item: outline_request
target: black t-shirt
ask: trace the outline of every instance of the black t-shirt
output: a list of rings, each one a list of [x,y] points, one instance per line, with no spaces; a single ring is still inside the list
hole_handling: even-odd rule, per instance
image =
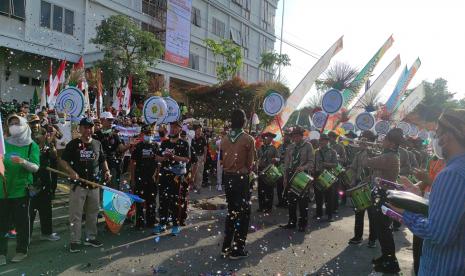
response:
[[[141,177],[148,178],[152,177],[159,163],[155,160],[156,156],[160,154],[158,145],[156,143],[152,143],[140,142],[135,146],[134,150],[131,155],[131,159],[136,162],[135,167],[135,178]]]
[[[178,139],[176,143],[173,143],[169,140],[163,141],[160,146],[159,155],[163,156],[163,153],[168,150],[173,152],[175,156],[185,157],[189,158],[189,145],[186,141],[179,139]],[[180,164],[180,162],[176,161],[172,161],[166,160],[168,161],[163,161],[162,164],[161,170],[166,172],[171,170],[169,169]]]
[[[193,149],[193,151],[196,156],[200,156],[204,154],[205,152],[205,148],[207,145],[206,137],[202,136],[198,138],[194,137],[191,142],[191,145]]]
[[[101,142],[103,149],[104,152],[106,157],[109,161],[122,158],[121,157],[117,151],[119,145],[124,144],[122,140],[120,139],[119,135],[113,132],[113,131],[107,134],[105,134],[101,131],[99,131],[95,133],[94,138]]]
[[[92,181],[100,181],[100,172],[103,164],[105,160],[105,156],[103,150],[102,145],[99,141],[94,139],[89,143],[83,143],[81,139],[77,138],[69,142],[66,146],[61,158],[65,161],[69,163],[72,169],[82,178]]]

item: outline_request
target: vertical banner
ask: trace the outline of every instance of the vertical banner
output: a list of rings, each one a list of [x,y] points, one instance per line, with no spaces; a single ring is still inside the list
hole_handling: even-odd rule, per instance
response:
[[[305,96],[310,90],[315,81],[326,69],[328,67],[331,60],[343,47],[343,36],[336,41],[308,72],[305,76],[293,91],[287,100],[285,106],[283,110],[280,114],[276,116],[276,120],[274,120],[266,127],[265,132],[271,132],[280,136],[280,130],[279,125],[284,126],[287,122],[290,116],[297,108]]]
[[[393,37],[391,35],[389,38],[371,59],[360,72],[351,83],[349,88],[344,89],[343,93],[344,101],[344,107],[347,108],[368,79],[374,70],[376,66],[385,53],[392,45],[394,41]]]
[[[355,122],[355,118],[364,111],[363,104],[365,102],[370,98],[376,97],[382,90],[385,85],[399,68],[401,64],[401,59],[399,54],[383,71],[376,79],[366,92],[361,96],[351,109],[349,113],[349,117],[352,122]]]
[[[391,113],[397,108],[400,103],[403,96],[408,86],[421,65],[421,61],[418,57],[417,59],[408,71],[404,71],[400,78],[393,92],[386,103],[386,108],[387,112]]]
[[[190,35],[191,29],[191,18],[192,0],[167,0],[167,12],[166,35],[165,56],[165,60],[182,66],[188,66],[189,62]]]
[[[424,84],[422,83],[414,89],[407,92],[405,94],[409,93],[408,94],[403,101],[399,104],[397,109],[394,110],[392,118],[395,121],[400,121],[404,119],[406,115],[412,112],[419,103],[425,98]]]

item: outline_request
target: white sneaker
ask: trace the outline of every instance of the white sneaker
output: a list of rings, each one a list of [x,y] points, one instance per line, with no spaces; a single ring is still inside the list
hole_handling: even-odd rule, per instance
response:
[[[221,185],[217,185],[217,191],[222,191],[222,186]]]
[[[49,235],[41,235],[40,238],[41,241],[57,241],[61,239],[61,238],[57,233],[53,233]]]
[[[12,262],[17,263],[23,261],[27,256],[27,254],[21,253],[16,253],[16,254],[11,261]]]
[[[7,264],[6,257],[5,255],[0,255],[0,266],[6,265]]]

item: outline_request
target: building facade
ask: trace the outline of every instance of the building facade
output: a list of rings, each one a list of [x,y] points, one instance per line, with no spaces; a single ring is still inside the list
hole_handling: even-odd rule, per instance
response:
[[[103,57],[102,52],[93,44],[88,41],[96,35],[96,28],[104,19],[116,14],[124,14],[136,20],[143,29],[151,32],[164,43],[166,39],[166,26],[167,0],[0,0],[0,47],[3,51],[0,57],[0,99],[4,101],[15,99],[22,101],[31,99],[34,89],[41,85],[42,81],[48,78],[48,61],[39,66],[34,60],[55,60],[55,71],[59,60],[63,59],[75,63],[83,55],[86,67]],[[273,77],[273,73],[259,68],[261,53],[272,51],[275,43],[274,20],[278,0],[192,0],[189,53],[189,66],[182,66],[162,60],[150,71],[161,80],[163,86],[181,93],[197,84],[216,84],[216,61],[214,56],[204,45],[205,38],[220,39],[229,39],[243,48],[244,64],[239,74],[242,79],[248,82],[266,81]],[[24,61],[19,64],[9,62],[17,55],[21,55]]]

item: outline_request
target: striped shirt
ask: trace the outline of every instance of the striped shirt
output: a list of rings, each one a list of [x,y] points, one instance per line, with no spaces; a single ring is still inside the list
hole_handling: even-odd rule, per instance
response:
[[[465,154],[455,157],[448,162],[446,167],[438,174],[433,184],[429,202],[429,213],[428,217],[406,211],[403,213],[403,220],[406,226],[416,235],[424,239],[420,267],[419,275],[435,275],[446,276],[465,275]]]

